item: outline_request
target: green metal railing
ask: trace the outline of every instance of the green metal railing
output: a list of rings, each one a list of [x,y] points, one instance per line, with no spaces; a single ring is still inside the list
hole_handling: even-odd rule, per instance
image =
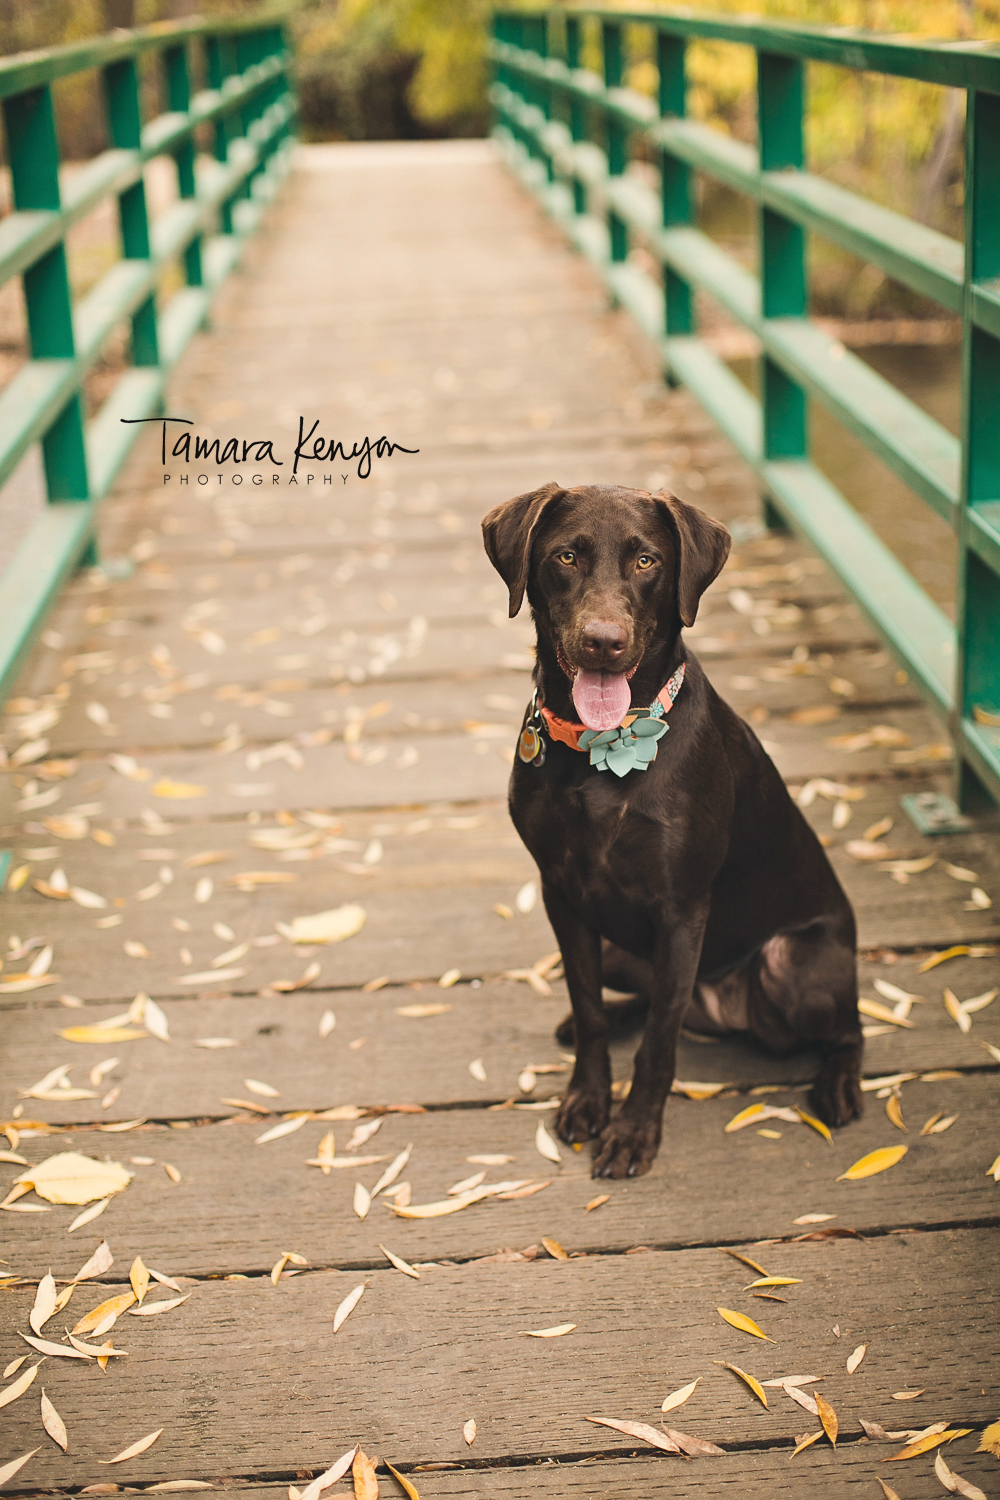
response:
[[[235,264],[285,171],[295,111],[280,15],[272,11],[242,18],[155,25],[78,44],[0,59],[0,93],[14,210],[0,221],[0,286],[18,274],[22,278],[31,357],[0,393],[0,484],[6,481],[33,443],[41,444],[48,503],[0,580],[0,698],[9,685],[67,574],[93,554],[95,512],[142,427],[122,422],[159,413],[168,374],[207,315],[213,293]],[[54,80],[99,70],[111,147],[61,181],[52,97]],[[67,271],[66,232],[109,197],[117,198],[122,255],[89,292],[74,303]],[[117,324],[131,320],[131,362],[91,421],[84,420],[83,383]],[[143,168],[158,155],[174,159],[178,199],[153,221],[147,215]],[[139,60],[150,55],[160,71],[165,112],[142,121]],[[158,285],[175,263],[182,267],[184,284],[158,308]],[[205,87],[192,96],[190,54],[195,45],[202,47]],[[212,156],[199,154],[198,127],[208,127]]]
[[[917,42],[841,28],[821,28],[655,9],[557,9],[497,12],[493,44],[495,133],[510,164],[598,269],[614,298],[658,344],[668,377],[688,386],[760,476],[769,520],[788,523],[809,539],[850,590],[927,700],[948,722],[958,756],[957,794],[970,807],[987,791],[1000,802],[1000,47],[974,42]],[[814,175],[804,169],[805,63],[810,60],[911,78],[967,90],[965,245]],[[806,231],[819,234],[963,318],[963,437],[959,440],[807,318]],[[954,528],[958,544],[957,625],[928,597],[885,544],[809,459],[808,398],[818,399]],[[686,117],[685,48],[695,37],[747,44],[757,56],[759,142],[756,150]],[[759,278],[746,271],[694,225],[691,172],[704,172],[759,204]],[[696,335],[692,289],[705,290],[761,341],[760,401]],[[638,24],[654,32],[659,73],[658,102],[624,86],[624,30]],[[639,137],[660,169],[659,193],[627,173],[631,144]],[[581,67],[582,26],[601,32],[603,77]],[[651,251],[663,269],[659,282],[628,259],[633,237]]]

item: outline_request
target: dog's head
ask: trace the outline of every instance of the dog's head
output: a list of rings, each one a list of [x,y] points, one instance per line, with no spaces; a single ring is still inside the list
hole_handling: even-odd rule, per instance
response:
[[[682,625],[693,625],[702,593],[719,573],[730,551],[730,535],[720,523],[671,495],[609,485],[564,488],[553,482],[494,508],[482,521],[486,553],[510,590],[509,614],[516,616],[526,591],[539,629],[540,648],[548,645],[571,688],[578,713],[590,728],[608,728],[620,722],[630,703],[629,682],[653,645],[673,641]]]

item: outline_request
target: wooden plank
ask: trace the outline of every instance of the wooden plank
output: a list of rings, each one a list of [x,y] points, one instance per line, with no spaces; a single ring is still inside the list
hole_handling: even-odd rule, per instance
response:
[[[138,1254],[170,1274],[265,1273],[282,1249],[295,1249],[317,1266],[378,1265],[380,1241],[409,1260],[466,1260],[553,1236],[570,1251],[622,1252],[640,1244],[661,1248],[791,1237],[807,1231],[793,1222],[806,1213],[831,1213],[830,1225],[878,1235],[893,1229],[997,1222],[997,1187],[986,1171],[996,1154],[992,1104],[995,1080],[970,1077],[904,1084],[901,1109],[911,1132],[905,1136],[887,1121],[881,1102],[869,1097],[864,1119],[835,1134],[832,1146],[806,1125],[766,1122],[781,1138],[762,1138],[753,1127],[728,1135],[723,1128],[748,1099],[692,1100],[677,1096],[668,1104],[663,1145],[650,1174],[636,1181],[592,1180],[588,1153],[560,1146],[561,1165],[542,1159],[533,1143],[539,1119],[552,1129],[553,1111],[464,1109],[389,1115],[362,1153],[392,1157],[412,1142],[413,1152],[405,1173],[417,1204],[440,1201],[450,1187],[481,1168],[467,1159],[480,1154],[510,1156],[510,1163],[487,1168],[488,1181],[549,1181],[550,1186],[520,1201],[484,1201],[441,1219],[399,1219],[379,1200],[362,1223],[351,1210],[355,1181],[373,1188],[386,1163],[333,1170],[328,1178],[306,1164],[331,1130],[343,1155],[354,1124],[310,1121],[296,1132],[260,1146],[253,1144],[278,1118],[237,1119],[179,1129],[149,1124],[120,1135],[80,1129],[22,1140],[20,1153],[35,1163],[69,1148],[129,1164],[134,1156],[153,1158],[153,1165],[128,1167],[136,1177],[87,1234],[107,1237],[120,1259]],[[56,1207],[50,1213],[9,1214],[4,1224],[8,1258],[17,1274],[38,1275],[77,1254],[64,1236],[78,1209]],[[906,1158],[883,1175],[853,1183],[835,1179],[874,1148],[907,1145]],[[924,1122],[939,1111],[959,1118],[944,1134],[920,1136]],[[758,1256],[771,1274],[785,1274],[785,1251]],[[767,1327],[767,1316],[779,1303],[740,1302]],[[765,1095],[763,1102],[802,1103],[804,1094],[793,1090]],[[585,1205],[607,1192],[610,1202],[588,1214]],[[165,1160],[182,1174],[175,1185],[162,1170]],[[324,1103],[354,1103],[331,1090]],[[3,1166],[5,1183],[25,1168]],[[804,1247],[821,1258],[821,1245]]]
[[[698,1375],[702,1382],[683,1414],[688,1431],[733,1445],[783,1444],[812,1425],[799,1406],[776,1390],[766,1411],[729,1372],[711,1362],[729,1359],[765,1379],[798,1372],[824,1375],[820,1389],[839,1414],[845,1440],[862,1435],[858,1419],[922,1426],[944,1414],[981,1425],[995,1417],[993,1398],[980,1390],[997,1341],[982,1313],[996,1304],[988,1262],[993,1235],[969,1230],[769,1250],[771,1261],[803,1279],[789,1305],[755,1303],[742,1290],[745,1269],[715,1250],[661,1254],[428,1269],[418,1282],[390,1270],[308,1273],[273,1287],[268,1279],[197,1285],[184,1306],[157,1319],[121,1317],[113,1341],[129,1352],[106,1377],[76,1361],[46,1361],[45,1387],[73,1437],[70,1455],[47,1443],[32,1462],[30,1483],[46,1485],[107,1481],[106,1460],[144,1432],[163,1426],[163,1436],[144,1456],[117,1468],[118,1483],[226,1473],[271,1475],[325,1467],[359,1436],[371,1450],[406,1463],[468,1459],[462,1424],[476,1415],[476,1459],[630,1452],[638,1445],[585,1421],[588,1414],[656,1421],[664,1394]],[[765,1345],[724,1325],[715,1308],[735,1303],[752,1309],[779,1342]],[[26,1321],[34,1291],[8,1293],[0,1311],[9,1350]],[[337,1336],[331,1333],[334,1311],[347,1292],[367,1278],[367,1291]],[[14,1416],[21,1450],[38,1428],[37,1413],[24,1402]],[[522,1331],[566,1321],[578,1326],[562,1340],[527,1340]],[[902,1407],[890,1394],[923,1377],[929,1388],[925,1396]],[[109,1284],[76,1294],[71,1308],[82,1311],[113,1291]],[[861,1340],[871,1347],[854,1377],[843,1370],[847,1353]],[[873,1473],[894,1474],[880,1459],[893,1448],[868,1447],[868,1488]],[[71,1276],[81,1256],[65,1247],[55,1269]],[[580,1380],[581,1369],[597,1367],[600,1381]]]
[[[900,1444],[839,1443],[835,1453],[824,1440],[790,1461],[791,1446],[728,1452],[724,1461],[699,1460],[678,1471],[680,1461],[667,1456],[631,1456],[632,1450],[622,1450],[618,1455],[579,1456],[478,1466],[473,1456],[447,1464],[417,1465],[406,1474],[425,1500],[565,1500],[619,1500],[625,1495],[664,1496],[677,1494],[679,1484],[692,1500],[737,1497],[748,1500],[801,1500],[802,1494],[880,1495],[874,1481],[879,1474],[892,1474],[881,1466],[885,1451],[898,1451]],[[991,1455],[975,1453],[978,1432],[947,1448],[949,1466],[980,1487],[989,1486],[996,1474],[996,1461]],[[905,1466],[905,1489],[911,1500],[937,1500],[943,1489],[931,1470],[911,1462]],[[287,1500],[287,1485],[241,1485],[240,1500]],[[228,1490],[204,1491],[205,1500],[227,1500]],[[384,1456],[398,1468],[401,1455],[388,1451]],[[383,1465],[379,1478],[390,1488],[393,1482]],[[332,1494],[344,1497],[350,1492],[339,1487]]]
[[[555,981],[551,998],[538,996],[524,983],[496,981],[478,985],[390,987],[372,994],[330,989],[262,998],[188,994],[176,999],[160,998],[173,1040],[169,1053],[153,1038],[118,1044],[76,1044],[59,1038],[60,1030],[104,1022],[121,1011],[122,1001],[69,1011],[57,1004],[7,996],[5,1048],[10,1076],[24,1089],[62,1062],[73,1063],[75,1086],[86,1087],[86,1071],[110,1055],[121,1060],[96,1093],[98,1099],[115,1086],[121,1093],[103,1113],[96,1100],[32,1102],[34,1117],[63,1124],[107,1120],[196,1118],[229,1114],[224,1097],[251,1098],[242,1079],[260,1078],[281,1092],[280,1110],[321,1109],[345,1100],[368,1106],[405,1100],[430,1106],[495,1103],[522,1096],[517,1079],[530,1064],[565,1064],[567,1053],[553,1034],[569,1007],[563,982]],[[863,965],[862,992],[886,1005],[870,981],[889,972],[918,985],[928,1001],[913,1008],[914,1027],[869,1039],[863,1066],[868,1077],[943,1069],[996,1069],[987,1045],[1000,1046],[1000,1002],[976,1014],[971,1032],[964,1036],[944,1009],[941,981],[913,977],[912,966]],[[681,1039],[677,1076],[748,1089],[758,1085],[809,1082],[819,1061],[811,1049],[783,1058],[768,1053],[745,1036],[709,1042],[689,1036]],[[640,1030],[617,1039],[611,1051],[615,1079],[629,1080]],[[540,1075],[533,1096],[543,1099],[562,1092],[567,1079]],[[399,1016],[400,1007],[443,1004],[442,1014],[421,1018]],[[305,960],[290,957],[286,956],[265,966],[298,977]],[[215,1050],[195,1045],[203,1037],[228,1037],[239,1045]],[[336,1030],[320,1042],[319,1023],[328,1009],[336,1016]],[[968,999],[970,985],[984,983],[968,963],[966,984],[957,992]],[[468,1071],[475,1058],[483,1062],[487,1079],[478,1081]]]

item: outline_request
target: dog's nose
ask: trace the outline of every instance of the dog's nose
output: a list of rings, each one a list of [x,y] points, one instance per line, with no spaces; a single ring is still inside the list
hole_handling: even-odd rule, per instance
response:
[[[628,646],[628,632],[623,624],[605,620],[592,620],[585,625],[582,637],[583,652],[593,668],[613,668],[621,658]]]

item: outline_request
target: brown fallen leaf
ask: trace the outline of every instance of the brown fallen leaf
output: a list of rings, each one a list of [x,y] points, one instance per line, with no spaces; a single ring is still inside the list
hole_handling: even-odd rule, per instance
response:
[[[415,1279],[420,1279],[420,1273],[411,1265],[406,1261],[389,1250],[383,1244],[379,1243],[379,1248],[394,1267],[402,1272],[402,1273]]]
[[[57,1295],[55,1281],[50,1272],[40,1280],[33,1306],[29,1314],[29,1325],[35,1334],[41,1335],[43,1326],[56,1310]]]
[[[18,1472],[39,1449],[37,1448],[0,1467],[0,1487],[4,1484]]]
[[[926,1387],[902,1390],[891,1394],[893,1399],[903,1401],[907,1401],[916,1399],[926,1391]]]
[[[147,1435],[125,1449],[110,1460],[98,1462],[105,1464],[113,1464],[125,1461],[138,1455],[147,1450],[158,1438],[164,1429],[160,1428]]]
[[[471,1446],[475,1440],[477,1433],[477,1425],[474,1418],[470,1418],[463,1426],[463,1437],[467,1445]]]
[[[129,1316],[154,1316],[172,1310],[187,1300],[192,1294],[188,1293],[171,1299],[167,1299],[146,1303],[140,1307],[136,1307],[129,1310]]]
[[[869,1344],[865,1343],[856,1347],[846,1362],[846,1369],[849,1374],[855,1373],[864,1359]]]
[[[878,1482],[883,1490],[884,1500],[902,1500],[896,1491],[883,1480],[878,1477]]]
[[[670,1440],[677,1444],[681,1451],[691,1457],[706,1456],[721,1456],[725,1455],[725,1450],[710,1441],[699,1438],[661,1424],[665,1433]]]
[[[593,1211],[610,1201],[610,1194],[602,1194],[589,1201],[583,1211],[588,1213]]]
[[[776,1342],[764,1333],[756,1323],[745,1314],[717,1306],[717,1311],[722,1318],[733,1327],[737,1329],[769,1342]]]
[[[947,1464],[940,1449],[935,1456],[934,1471],[936,1476],[947,1490],[951,1493],[956,1493],[962,1496],[967,1500],[987,1500],[985,1493],[979,1488],[961,1476],[954,1473]]]
[[[713,1363],[721,1364],[739,1377],[751,1390],[761,1402],[765,1408],[769,1408],[766,1394],[759,1382],[751,1375],[735,1365],[725,1361],[713,1361]]]
[[[588,1415],[585,1419],[598,1425],[602,1425],[669,1453],[680,1453],[680,1447],[663,1433],[645,1423],[593,1417]]]
[[[818,1241],[837,1238],[852,1238],[863,1239],[862,1235],[852,1229],[840,1227],[829,1227],[822,1229],[816,1230],[793,1237],[791,1243]]]
[[[345,1475],[351,1468],[359,1446],[355,1445],[341,1456],[331,1467],[311,1481],[305,1490],[301,1492],[300,1500],[318,1500],[321,1493]]]
[[[378,1500],[379,1488],[375,1468],[375,1463],[359,1448],[355,1455],[352,1466],[352,1473],[356,1500]]]
[[[43,1388],[41,1396],[41,1418],[44,1429],[56,1444],[65,1452],[68,1447],[68,1437],[65,1425]]]

